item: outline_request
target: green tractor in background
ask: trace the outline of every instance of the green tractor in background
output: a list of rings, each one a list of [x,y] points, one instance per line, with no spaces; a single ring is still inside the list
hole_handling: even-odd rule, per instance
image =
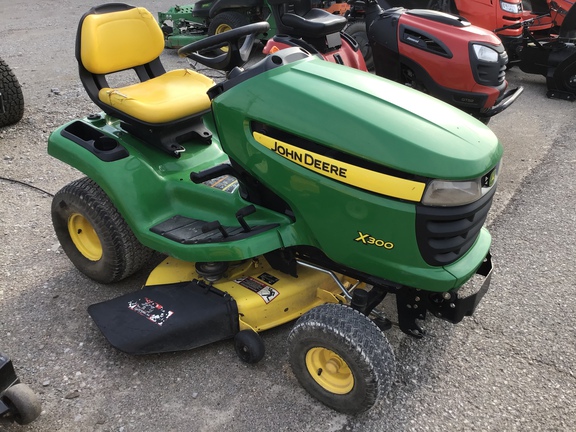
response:
[[[164,34],[166,48],[179,48],[208,36],[214,35],[255,22],[268,21],[270,25],[270,30],[259,37],[267,39],[276,33],[276,26],[270,9],[264,0],[243,0],[239,1],[227,0],[199,0],[194,3],[181,6],[177,5],[171,8],[166,13],[158,12],[158,21]]]
[[[176,5],[165,12],[158,12],[158,21],[165,36],[165,48],[179,48],[209,36],[219,34],[251,23],[267,21],[271,27],[268,31],[258,36],[262,40],[266,41],[277,33],[277,26],[269,4],[266,0],[199,0],[194,3],[180,6]],[[313,7],[324,9],[331,13],[343,15],[349,7],[345,0],[312,0]]]

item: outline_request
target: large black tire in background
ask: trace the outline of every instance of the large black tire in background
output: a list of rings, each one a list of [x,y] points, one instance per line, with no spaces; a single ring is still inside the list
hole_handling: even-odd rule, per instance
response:
[[[70,260],[85,275],[100,283],[110,283],[119,281],[133,274],[144,266],[153,255],[153,251],[140,243],[104,191],[90,178],[82,178],[67,185],[54,196],[51,209],[53,225],[60,244]]]
[[[395,360],[392,348],[381,330],[366,316],[348,306],[339,304],[326,304],[314,308],[299,318],[288,337],[289,353],[290,362],[295,375],[303,387],[313,396],[326,405],[340,412],[354,415],[366,411],[374,405],[376,401],[390,390],[395,376]]]
[[[353,22],[347,26],[344,30],[344,32],[353,38],[359,45],[360,51],[364,58],[368,71],[373,72],[375,68],[374,63],[373,55],[366,30],[366,25],[364,20],[362,20]]]
[[[549,90],[547,94],[550,95],[557,89],[565,93],[571,97],[571,99],[567,99],[573,101],[576,95],[576,55],[573,54],[564,60],[557,66],[552,78],[547,79],[548,88]],[[554,90],[550,88],[551,83],[554,87]]]
[[[247,16],[235,11],[225,11],[219,13],[212,18],[209,24],[208,31],[208,36],[217,35],[231,30],[240,27],[250,24],[250,21]],[[214,50],[216,55],[229,51],[227,46]],[[243,42],[244,38],[241,39]]]
[[[0,58],[0,127],[12,124],[17,122],[23,117],[24,111],[24,100],[21,87],[16,77],[10,68],[4,60]]]
[[[248,17],[238,12],[232,11],[226,11],[217,14],[210,22],[208,31],[208,35],[210,36],[218,34],[223,33],[230,30],[250,24]]]
[[[448,13],[457,14],[458,12],[452,0],[430,0],[425,8],[428,9]]]

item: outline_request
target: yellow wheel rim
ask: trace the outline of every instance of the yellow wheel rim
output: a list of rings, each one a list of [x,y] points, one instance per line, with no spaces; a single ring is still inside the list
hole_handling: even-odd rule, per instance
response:
[[[347,363],[336,353],[326,348],[315,347],[309,350],[306,355],[306,364],[308,371],[314,380],[324,389],[334,394],[346,394],[351,391],[354,385],[354,377]]]
[[[226,24],[221,24],[216,28],[215,33],[215,35],[219,34],[232,30],[232,28],[230,25]],[[224,46],[226,47],[221,47],[220,49],[222,52],[227,53],[228,51],[228,46]]]
[[[219,34],[232,30],[232,27],[230,25],[226,24],[222,24],[218,26],[215,31],[215,34]]]
[[[91,223],[82,215],[78,213],[73,213],[68,220],[68,228],[71,239],[78,250],[83,256],[92,261],[97,261],[102,257],[103,251],[100,240]]]

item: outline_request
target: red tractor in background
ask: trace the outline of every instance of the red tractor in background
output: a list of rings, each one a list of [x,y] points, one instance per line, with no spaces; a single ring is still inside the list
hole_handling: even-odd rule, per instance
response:
[[[349,1],[350,8],[346,18],[314,7],[312,0],[268,0],[279,33],[268,41],[263,51],[265,55],[283,48],[298,46],[329,61],[358,69],[374,71],[378,75],[421,91],[452,105],[486,123],[493,116],[503,111],[515,101],[523,91],[522,86],[511,90],[505,78],[505,70],[508,57],[500,40],[491,32],[473,25],[453,15],[427,10],[408,10],[401,8],[391,8],[384,11],[375,0],[361,1],[362,15],[359,28],[365,33],[369,26],[370,48],[374,58],[366,57],[366,45],[349,32],[349,24],[357,8],[358,1]]]
[[[459,15],[463,17],[475,25],[496,32],[503,42],[510,56],[520,44],[523,38],[523,29],[527,23],[531,34],[537,39],[547,38],[558,34],[566,16],[573,5],[575,1],[567,0],[500,0],[496,2],[488,0],[430,0],[425,6],[418,0],[380,0],[391,6],[414,7],[421,7]]]
[[[417,0],[378,0],[383,9],[394,7],[417,8],[425,8],[458,15],[464,18],[474,25],[493,31],[500,37],[509,57],[509,67],[517,65],[523,72],[545,76],[548,89],[547,96],[572,101],[576,100],[576,11],[573,0],[434,0],[427,1]]]

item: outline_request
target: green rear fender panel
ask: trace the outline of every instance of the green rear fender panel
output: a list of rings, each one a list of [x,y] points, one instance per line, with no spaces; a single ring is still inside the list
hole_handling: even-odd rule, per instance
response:
[[[240,226],[235,217],[235,211],[250,204],[242,199],[237,192],[231,193],[201,184],[194,184],[189,177],[191,172],[197,172],[228,161],[215,138],[211,145],[199,144],[186,145],[187,150],[177,159],[143,143],[122,132],[113,125],[83,120],[87,124],[99,128],[103,134],[114,137],[129,152],[129,156],[112,162],[103,161],[76,143],[62,136],[60,132],[68,126],[62,126],[51,134],[48,145],[49,154],[74,167],[98,183],[120,212],[139,240],[147,246],[180,259],[190,261],[235,260],[249,258],[284,246],[276,229],[235,242],[194,245],[183,245],[151,232],[150,228],[176,215],[211,222],[217,220],[224,226]],[[250,225],[278,224],[279,228],[292,232],[289,217],[258,206],[256,213],[246,218]]]

